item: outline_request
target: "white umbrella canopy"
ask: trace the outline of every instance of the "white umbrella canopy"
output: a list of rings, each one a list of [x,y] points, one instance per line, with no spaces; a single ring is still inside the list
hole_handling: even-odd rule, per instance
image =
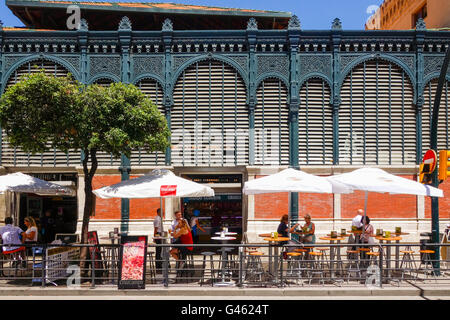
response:
[[[348,193],[353,191],[337,182],[333,184],[325,178],[317,176],[298,170],[292,168],[288,168],[277,173],[264,177],[245,182],[243,192],[245,194],[258,194],[269,193],[290,192],[313,193]]]
[[[69,188],[53,183],[49,182],[24,174],[20,172],[0,176],[0,192],[1,194],[7,191],[16,192],[28,193],[32,193],[40,195],[59,195],[74,196],[75,191]]]
[[[94,190],[93,193],[97,196],[104,199],[115,198],[150,198],[183,197],[210,197],[214,196],[214,190],[209,187],[177,176],[169,170],[163,169],[152,170],[150,174],[133,179],[123,181],[113,185]]]
[[[332,176],[326,178],[333,184],[337,183],[341,185],[345,185],[353,190],[360,190],[368,192],[374,192],[396,194],[407,194],[437,197],[443,197],[443,191],[434,187],[422,184],[418,182],[390,174],[383,170],[378,168],[372,168],[369,167],[365,168],[357,169],[351,172]]]

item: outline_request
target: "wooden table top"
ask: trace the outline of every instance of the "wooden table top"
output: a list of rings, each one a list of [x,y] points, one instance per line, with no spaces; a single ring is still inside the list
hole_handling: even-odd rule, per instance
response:
[[[391,237],[387,238],[379,236],[376,236],[377,241],[378,240],[385,241],[398,241],[402,239],[401,237]]]
[[[351,235],[349,234],[342,234],[338,233],[337,236],[340,237],[348,237]],[[331,234],[327,234],[327,237],[331,237]]]
[[[287,237],[279,237],[277,238],[264,238],[265,241],[278,242],[286,241],[291,240]]]
[[[402,233],[391,232],[391,234],[399,236],[397,235],[408,235],[411,233],[401,232]]]
[[[325,237],[321,237],[318,239],[322,240],[333,241],[340,241],[345,240],[345,238],[337,237],[338,238]]]
[[[264,234],[260,234],[257,236],[262,237],[264,238],[271,237],[271,233],[262,233]]]

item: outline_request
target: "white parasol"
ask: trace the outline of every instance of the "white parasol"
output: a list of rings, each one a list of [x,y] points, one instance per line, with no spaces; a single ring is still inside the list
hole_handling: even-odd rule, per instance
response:
[[[70,196],[74,196],[75,191],[70,188],[65,187],[57,184],[46,181],[24,174],[20,172],[0,176],[0,195],[8,191],[26,193],[32,193],[40,195],[55,195]]]
[[[133,179],[123,181],[113,185],[94,190],[93,193],[97,196],[104,199],[115,198],[151,198],[184,197],[210,197],[214,196],[214,190],[209,187],[177,176],[170,171],[165,169],[158,169],[153,171],[149,174]]]

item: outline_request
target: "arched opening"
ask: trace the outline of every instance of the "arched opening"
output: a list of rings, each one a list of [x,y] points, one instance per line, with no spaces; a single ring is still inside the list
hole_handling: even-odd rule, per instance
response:
[[[264,165],[289,165],[289,108],[287,104],[288,95],[287,88],[281,80],[276,78],[270,78],[261,82],[257,90],[257,104],[255,110],[255,164]]]
[[[174,104],[171,112],[172,150],[172,164],[187,166],[229,166],[244,165],[248,163],[248,113],[246,105],[246,90],[244,82],[236,70],[223,62],[212,60],[197,62],[185,69],[178,79],[174,87],[173,98]]]
[[[322,79],[318,79],[314,78],[309,80],[301,87],[300,94],[300,103],[298,119],[299,133],[299,164],[323,165],[327,164],[330,165],[333,161],[333,128],[332,109],[330,105],[330,96],[331,92],[327,83]]]
[[[413,87],[407,75],[403,70],[393,63],[377,60],[371,60],[362,63],[353,69],[344,81],[341,91],[342,102],[339,112],[339,164],[374,165],[395,165],[414,164],[416,159],[416,123],[415,108],[413,104]]]

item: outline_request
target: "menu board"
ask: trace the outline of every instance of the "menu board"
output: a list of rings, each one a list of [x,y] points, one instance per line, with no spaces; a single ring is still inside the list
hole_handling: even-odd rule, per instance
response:
[[[118,289],[145,289],[146,260],[147,252],[147,236],[122,236],[121,239],[119,271]]]
[[[95,259],[95,263],[96,277],[102,277],[105,268],[104,267],[103,261],[99,246],[99,243],[97,231],[90,231],[92,232],[88,232],[87,239],[88,240],[88,244],[94,245],[96,246],[91,246],[89,247],[89,251],[91,263],[94,261],[94,257]]]

